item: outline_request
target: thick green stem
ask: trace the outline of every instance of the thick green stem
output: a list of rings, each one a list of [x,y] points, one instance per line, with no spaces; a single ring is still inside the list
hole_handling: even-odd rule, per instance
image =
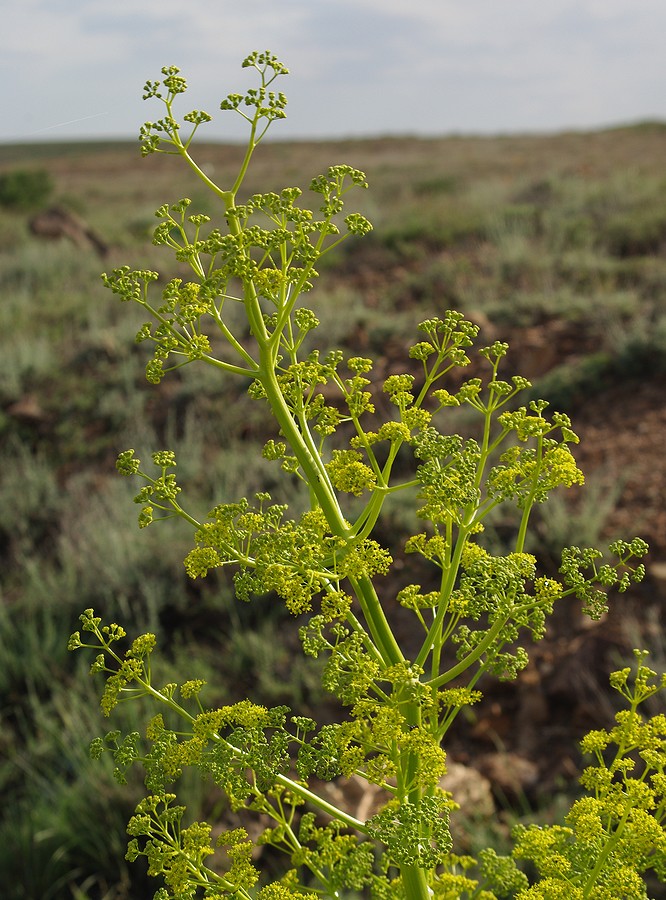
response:
[[[423,870],[415,866],[406,866],[401,868],[401,875],[404,889],[407,900],[430,900],[432,894],[427,884],[425,873]]]
[[[251,330],[257,342],[259,351],[259,370],[257,376],[263,387],[268,402],[282,434],[296,457],[312,494],[324,514],[333,534],[348,539],[353,538],[353,530],[345,520],[322,459],[309,445],[291,412],[280,387],[275,369],[274,349],[266,329],[257,293],[252,280],[243,284],[246,313]],[[364,615],[372,638],[387,665],[395,664],[404,658],[393,634],[371,580],[366,575],[350,580]],[[240,225],[234,217],[230,217],[230,229],[232,233],[240,232]],[[229,209],[233,204],[233,198],[227,195],[225,202]]]
[[[260,378],[269,403],[283,435],[300,464],[307,482],[325,516],[332,533],[348,539],[352,537],[351,530],[345,520],[329,481],[321,458],[312,455],[286,403],[270,360],[265,358],[269,351],[264,343],[260,346],[261,372]],[[371,580],[366,575],[349,579],[361,607],[372,638],[387,665],[395,664],[404,658],[393,634]]]
[[[374,643],[379,650],[386,665],[393,665],[403,661],[404,657],[386,618],[372,581],[366,576],[361,576],[357,578],[349,578],[350,583],[359,602]]]

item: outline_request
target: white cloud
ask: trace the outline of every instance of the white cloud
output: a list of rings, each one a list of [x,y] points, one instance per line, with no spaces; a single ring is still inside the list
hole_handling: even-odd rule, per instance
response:
[[[11,89],[4,92],[0,140],[43,135],[63,138],[89,134],[132,135],[143,118],[152,114],[139,100],[144,80],[157,77],[162,64],[179,64],[191,85],[192,104],[214,113],[222,95],[248,85],[238,63],[250,49],[273,49],[293,71],[284,87],[290,98],[288,121],[279,125],[281,136],[422,131],[556,129],[567,125],[590,126],[650,116],[666,118],[666,79],[662,43],[666,27],[666,3],[657,0],[393,0],[201,0],[22,0],[20,15],[5,14],[0,35],[0,76]]]

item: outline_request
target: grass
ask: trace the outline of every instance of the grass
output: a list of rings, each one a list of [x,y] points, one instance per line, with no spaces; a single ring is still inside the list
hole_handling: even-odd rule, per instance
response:
[[[276,479],[274,470],[251,448],[270,434],[262,409],[203,368],[187,368],[155,389],[144,383],[145,348],[133,342],[140,321],[101,287],[99,271],[122,263],[160,269],[169,261],[150,241],[154,208],[194,192],[193,203],[212,210],[179,164],[168,156],[141,161],[135,144],[98,143],[0,146],[0,172],[41,167],[54,181],[54,200],[71,206],[113,247],[105,263],[64,243],[40,243],[28,233],[28,215],[0,208],[0,572],[0,783],[5,801],[0,818],[0,880],[9,900],[123,900],[151,895],[139,872],[123,863],[123,829],[127,806],[102,767],[87,760],[86,742],[103,728],[85,675],[76,669],[64,645],[80,611],[88,605],[156,632],[171,648],[164,665],[178,670],[196,654],[199,668],[217,686],[221,703],[249,691],[270,703],[324,704],[315,670],[301,661],[297,647],[275,643],[281,613],[269,605],[236,605],[225,577],[190,584],[180,563],[192,539],[186,530],[167,526],[138,533],[131,485],[118,478],[113,465],[118,451],[134,445],[141,455],[166,446],[177,449],[190,501],[202,517],[215,502],[264,489],[298,507],[298,493]],[[512,366],[533,365],[537,391],[569,410],[622,382],[666,375],[666,181],[662,175],[666,129],[656,123],[605,132],[538,137],[398,139],[266,144],[260,148],[248,192],[301,185],[336,161],[366,170],[372,189],[360,197],[359,209],[375,221],[375,232],[365,241],[347,245],[336,266],[323,266],[316,302],[329,344],[378,357],[378,367],[388,372],[409,342],[418,319],[455,307],[477,318],[489,340],[508,338],[514,346]],[[550,559],[554,540],[598,539],[617,496],[603,482],[575,509],[557,499],[545,511],[536,552]],[[242,151],[238,146],[204,145],[198,155],[218,179],[233,171]],[[407,512],[396,507],[386,528],[386,541],[399,539]],[[198,785],[190,786],[193,814],[211,803]]]

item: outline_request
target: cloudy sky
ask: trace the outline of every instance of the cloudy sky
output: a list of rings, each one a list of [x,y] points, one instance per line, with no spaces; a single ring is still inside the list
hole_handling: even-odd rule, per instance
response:
[[[666,0],[19,0],[0,0],[3,26],[0,35],[0,142],[135,136],[142,121],[162,115],[157,106],[140,101],[144,82],[158,77],[162,65],[179,65],[190,86],[181,111],[196,107],[216,115],[207,137],[238,139],[242,134],[235,116],[218,112],[220,98],[249,85],[238,64],[250,50],[271,48],[292,70],[279,84],[289,97],[288,120],[275,126],[274,137],[285,138],[402,134],[486,133],[587,128],[652,119],[666,120]]]

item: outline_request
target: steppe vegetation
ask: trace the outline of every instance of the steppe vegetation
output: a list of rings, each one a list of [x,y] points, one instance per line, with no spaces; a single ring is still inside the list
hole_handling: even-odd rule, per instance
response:
[[[216,500],[270,490],[275,501],[304,506],[256,450],[273,432],[259,405],[248,405],[239,386],[194,366],[156,386],[145,385],[147,349],[133,342],[138,325],[103,289],[98,272],[125,263],[158,269],[164,262],[151,241],[155,210],[167,198],[190,196],[197,211],[215,212],[214,203],[169,156],[141,161],[135,144],[0,146],[0,172],[46,172],[58,202],[73,209],[112,247],[110,263],[65,242],[46,244],[28,234],[29,212],[10,205],[0,209],[0,453],[0,545],[2,580],[0,611],[0,785],[4,801],[0,824],[0,881],[6,898],[118,900],[153,895],[138,866],[126,864],[124,827],[139,794],[114,787],[105,768],[87,757],[90,736],[100,731],[95,688],[85,675],[90,661],[67,654],[65,638],[83,607],[158,634],[163,648],[157,680],[180,681],[196,653],[198,674],[217,689],[208,702],[233,703],[249,694],[257,701],[337,714],[321,690],[317,666],[302,660],[279,606],[237,605],[224,577],[190,582],[181,564],[192,542],[186,526],[135,532],[134,489],[114,471],[118,452],[133,445],[141,458],[166,445],[178,453],[179,479],[203,517]],[[337,160],[365,171],[372,189],[355,202],[376,228],[369,237],[347,244],[334,267],[321,269],[317,313],[329,344],[375,360],[385,376],[407,352],[417,321],[457,308],[480,326],[483,341],[509,340],[508,368],[532,379],[534,392],[570,415],[583,443],[578,455],[590,485],[569,499],[555,495],[543,509],[531,552],[555,572],[557,547],[640,535],[651,543],[647,582],[592,629],[567,612],[517,688],[497,688],[463,727],[451,753],[469,764],[492,748],[535,763],[539,776],[510,796],[496,790],[499,820],[462,827],[471,852],[490,839],[503,849],[509,822],[556,815],[560,796],[575,791],[578,758],[560,750],[612,719],[614,699],[606,691],[607,673],[628,663],[634,644],[649,647],[655,669],[664,665],[662,582],[650,572],[666,555],[663,394],[666,378],[666,126],[648,124],[598,133],[526,137],[373,140],[261,145],[246,185],[247,194],[307,183]],[[535,678],[547,705],[540,728],[522,742],[505,721],[529,692]],[[237,168],[243,148],[208,144],[197,155],[218,182]],[[185,791],[194,816],[226,819],[222,801],[193,776]],[[409,510],[395,504],[384,537],[396,545],[412,526]],[[500,551],[510,522],[497,520],[492,535]],[[128,706],[124,728],[132,729],[136,713]]]

